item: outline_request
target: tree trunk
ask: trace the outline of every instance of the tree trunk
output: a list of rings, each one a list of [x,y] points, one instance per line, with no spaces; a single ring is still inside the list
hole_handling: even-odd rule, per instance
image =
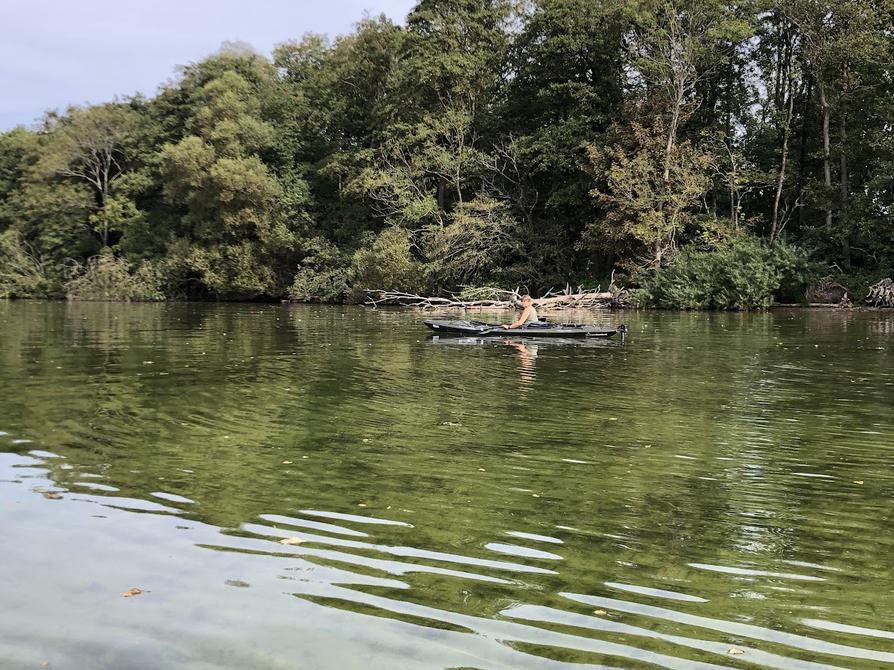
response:
[[[840,202],[839,217],[842,230],[842,265],[845,270],[851,270],[851,253],[849,239],[848,214],[849,188],[848,163],[846,145],[847,136],[846,119],[846,111],[843,104],[840,113]]]
[[[808,78],[806,91],[803,100],[804,100],[800,138],[798,175],[796,191],[796,202],[798,202],[798,222],[799,228],[803,226],[804,212],[805,208],[801,202],[804,188],[805,162],[806,164],[808,137],[808,128],[810,117],[811,103],[813,84],[812,76]]]
[[[783,131],[783,137],[780,168],[776,186],[771,227],[770,241],[773,242],[781,231],[781,227],[779,219],[779,210],[785,179],[788,156],[788,149],[791,124],[793,114],[794,92],[792,88],[791,76],[789,74],[787,86],[787,107]]]
[[[730,202],[730,218],[733,229],[738,231],[738,204],[736,196],[737,180],[736,162],[733,149],[733,127],[732,92],[734,87],[735,73],[732,57],[730,58],[727,70],[726,84],[725,115],[725,142],[731,162],[731,178],[728,186]]]
[[[822,133],[823,135],[823,149],[824,183],[826,192],[825,203],[826,216],[825,225],[826,234],[831,234],[832,230],[832,200],[831,196],[832,190],[830,150],[830,106],[827,99],[824,81],[820,78],[818,83],[819,85],[820,99],[823,115]]]
[[[98,193],[99,211],[102,220],[99,234],[102,246],[104,248],[108,246],[109,230],[108,213],[107,215],[106,206],[108,197],[107,186],[104,182],[101,189]]]
[[[682,104],[682,92],[678,91],[672,112],[671,119],[669,126],[664,159],[664,168],[663,177],[666,187],[669,183],[670,179],[670,172],[671,158],[675,144],[676,134],[680,116]]]

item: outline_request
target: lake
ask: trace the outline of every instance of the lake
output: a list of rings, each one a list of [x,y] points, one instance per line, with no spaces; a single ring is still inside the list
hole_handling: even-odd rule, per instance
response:
[[[858,668],[894,668],[894,313],[798,310],[748,314],[605,312],[582,316],[603,325],[629,324],[628,341],[540,342],[433,339],[416,312],[328,306],[185,304],[79,304],[0,302],[0,667],[85,669],[311,669]]]

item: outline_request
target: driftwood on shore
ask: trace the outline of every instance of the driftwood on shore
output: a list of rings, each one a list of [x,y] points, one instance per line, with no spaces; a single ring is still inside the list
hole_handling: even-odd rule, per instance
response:
[[[829,275],[820,279],[810,286],[806,294],[806,299],[809,304],[819,304],[843,306],[850,306],[847,288],[835,281]]]
[[[894,307],[894,281],[890,278],[885,278],[870,287],[866,301],[876,307]]]
[[[521,289],[509,290],[487,288],[444,296],[426,296],[398,291],[368,290],[366,304],[373,306],[392,305],[425,309],[443,308],[474,309],[503,309],[518,308],[521,304]],[[573,290],[570,286],[561,292],[547,292],[543,297],[533,299],[534,308],[549,309],[616,308],[629,304],[629,296],[627,291],[612,284],[606,292],[598,289],[589,290],[579,287]]]

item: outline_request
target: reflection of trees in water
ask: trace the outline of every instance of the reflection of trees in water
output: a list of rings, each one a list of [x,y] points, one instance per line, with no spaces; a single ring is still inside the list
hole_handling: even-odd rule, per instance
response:
[[[883,336],[888,337],[894,334],[894,313],[890,310],[886,311],[880,311],[875,313],[875,318],[869,321],[869,325],[870,333],[877,336]]]

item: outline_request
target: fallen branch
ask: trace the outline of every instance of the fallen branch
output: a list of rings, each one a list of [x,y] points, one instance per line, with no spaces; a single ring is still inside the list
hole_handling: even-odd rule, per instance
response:
[[[822,278],[809,287],[806,296],[808,303],[819,303],[840,305],[849,304],[847,289],[842,285],[834,281],[831,277],[827,276]]]
[[[894,307],[894,281],[890,278],[885,278],[870,287],[866,301],[876,307]]]
[[[406,292],[378,290],[367,290],[365,304],[376,307],[386,305],[422,308],[468,308],[477,307],[508,308],[514,304],[509,300],[463,300],[452,297],[426,296]]]
[[[488,289],[490,295],[505,296],[505,300],[498,297],[483,299],[470,299],[468,290],[461,296],[454,295],[444,296],[425,296],[408,292],[377,290],[366,290],[366,304],[375,307],[386,305],[410,307],[425,309],[446,308],[469,309],[508,309],[521,307],[521,295],[518,289],[511,291]],[[564,292],[557,294],[548,292],[544,297],[532,300],[535,308],[554,309],[611,308],[625,306],[629,301],[628,292],[611,284],[608,291],[586,290],[581,287],[574,291],[567,286]]]

